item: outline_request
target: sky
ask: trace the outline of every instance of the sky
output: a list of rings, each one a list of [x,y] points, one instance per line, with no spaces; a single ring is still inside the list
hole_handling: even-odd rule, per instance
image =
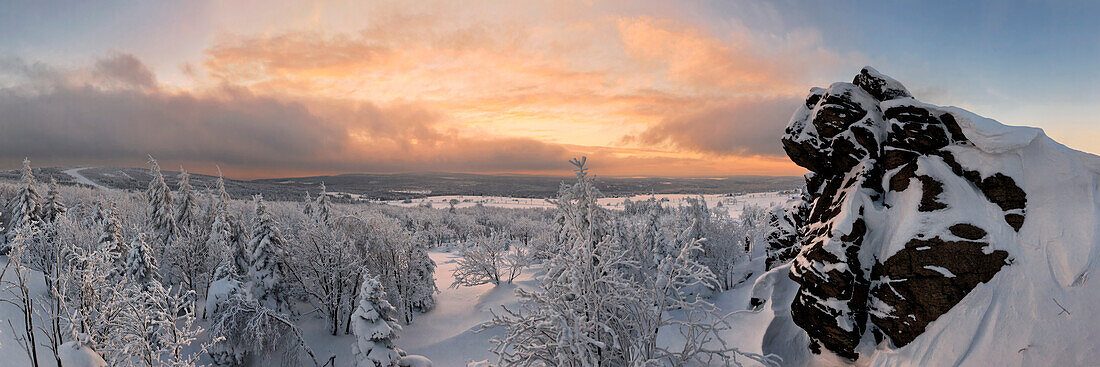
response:
[[[666,1],[196,1],[5,1],[0,2],[0,145],[0,167],[15,168],[27,156],[35,166],[143,166],[151,153],[164,166],[211,174],[219,167],[232,178],[258,178],[365,172],[442,172],[566,174],[570,157],[588,155],[591,168],[602,176],[660,176],[799,175],[805,172],[785,157],[778,138],[809,88],[849,80],[866,64],[903,82],[917,98],[933,104],[958,106],[1007,124],[1037,126],[1067,147],[1100,153],[1100,129],[1093,106],[1100,105],[1100,22],[1100,3],[1090,2]]]

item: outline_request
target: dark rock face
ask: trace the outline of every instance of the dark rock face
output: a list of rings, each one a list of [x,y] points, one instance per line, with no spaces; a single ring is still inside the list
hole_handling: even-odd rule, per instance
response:
[[[901,250],[882,263],[876,264],[872,271],[872,278],[878,279],[877,285],[871,289],[871,296],[893,307],[888,313],[872,313],[871,321],[898,346],[908,344],[925,330],[927,324],[948,311],[980,283],[988,282],[1006,263],[1007,252],[998,250],[988,254],[983,253],[987,243],[972,241],[947,241],[937,237],[927,240],[913,239]],[[972,230],[982,231],[975,226]]]
[[[798,229],[800,225],[800,221],[795,218],[796,210],[777,207],[778,210],[774,210],[767,215],[767,222],[764,237],[767,258],[765,259],[766,269],[769,270],[794,258],[797,254],[799,249],[798,245],[799,234]]]
[[[868,329],[877,337],[887,337],[896,346],[904,346],[925,331],[927,325],[952,308],[981,283],[988,282],[1006,263],[1009,253],[988,248],[995,245],[986,240],[990,229],[971,223],[938,223],[938,214],[965,209],[949,201],[961,196],[983,198],[1004,211],[1003,223],[1018,232],[1025,221],[1026,195],[1011,176],[998,172],[984,176],[959,164],[950,147],[970,144],[954,115],[914,100],[902,84],[867,67],[850,83],[835,83],[827,89],[814,88],[785,131],[782,143],[793,162],[812,171],[808,177],[802,209],[791,207],[788,212],[807,212],[802,217],[775,212],[772,219],[787,231],[769,231],[769,267],[784,259],[792,253],[788,248],[798,248],[789,276],[800,286],[791,306],[792,319],[811,336],[811,350],[823,347],[844,358],[858,359],[856,348]],[[927,218],[912,238],[892,239],[896,250],[883,251],[888,241],[875,235],[889,229],[870,227],[889,222],[866,217],[890,215]],[[919,197],[915,206],[890,207],[909,197]]]
[[[907,97],[912,97],[905,87],[895,80],[878,72],[877,70],[869,67],[864,67],[859,74],[854,79],[852,83],[862,88],[870,93],[876,100],[883,101]]]

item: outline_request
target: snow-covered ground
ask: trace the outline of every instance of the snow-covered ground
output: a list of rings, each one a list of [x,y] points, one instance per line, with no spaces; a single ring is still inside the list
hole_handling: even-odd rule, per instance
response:
[[[29,366],[30,362],[26,353],[19,345],[16,339],[24,328],[23,314],[19,310],[17,306],[8,302],[0,302],[0,366]],[[31,270],[27,270],[31,272],[27,277],[29,283],[30,295],[41,298],[48,296],[42,273]],[[4,285],[0,288],[4,298],[9,298],[13,295],[7,291],[9,284],[17,279],[13,269],[8,269],[3,275],[3,281]],[[38,360],[41,366],[56,365],[52,353],[43,346],[39,346]],[[0,256],[0,269],[4,269],[9,261],[8,256]],[[40,343],[44,343],[47,339],[39,332],[36,340]],[[36,325],[44,325],[42,319],[35,317]]]
[[[429,255],[437,263],[436,282],[440,292],[437,296],[438,303],[435,309],[427,313],[417,316],[412,325],[407,325],[397,343],[409,353],[422,355],[429,358],[438,366],[461,366],[470,362],[493,359],[493,355],[489,352],[489,339],[495,334],[491,331],[475,333],[481,324],[491,319],[490,309],[497,309],[503,305],[511,308],[519,304],[514,292],[517,287],[531,287],[533,271],[528,269],[511,284],[503,284],[494,287],[490,284],[471,287],[450,288],[454,280],[452,273],[456,266],[455,259],[460,256],[451,252],[433,252]]]
[[[630,197],[602,198],[598,201],[601,205],[609,209],[622,210],[626,200],[637,201],[642,201],[654,198],[661,200],[667,200],[671,206],[681,206],[688,205],[688,200],[703,197],[710,209],[725,209],[732,215],[739,214],[746,205],[754,205],[767,207],[784,202],[799,194],[780,191],[742,194],[709,194],[705,195],[687,194],[670,194],[638,195]],[[525,209],[537,208],[546,209],[554,208],[554,204],[540,198],[523,198],[491,196],[446,195],[444,196],[432,196],[414,199],[386,201],[390,205],[407,207],[424,206],[429,205],[434,208],[441,209],[450,208],[450,200],[457,200],[456,208],[466,208],[479,205],[508,208]]]
[[[455,260],[460,255],[445,251],[435,251],[429,254],[437,264],[436,281],[441,293],[437,294],[438,305],[432,311],[417,316],[412,325],[406,325],[397,344],[411,354],[418,354],[430,358],[436,366],[461,366],[480,361],[494,361],[495,357],[488,349],[493,345],[488,341],[498,333],[492,330],[476,333],[480,325],[492,318],[491,309],[498,309],[503,306],[513,309],[520,303],[514,292],[517,287],[531,288],[535,286],[533,278],[540,269],[536,267],[527,269],[511,284],[450,288],[454,280],[451,274],[456,266]],[[732,290],[713,295],[712,301],[725,313],[733,313],[727,320],[735,327],[725,332],[723,337],[729,345],[738,347],[743,352],[760,353],[764,331],[772,318],[771,311],[766,309],[756,313],[748,311],[754,277]],[[676,340],[675,332],[670,332],[664,340]],[[738,359],[747,366],[757,365],[746,359]]]

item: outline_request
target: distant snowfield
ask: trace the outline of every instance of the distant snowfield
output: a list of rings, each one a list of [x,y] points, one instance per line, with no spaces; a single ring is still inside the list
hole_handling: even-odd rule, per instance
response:
[[[733,195],[729,194],[709,194],[705,195],[689,194],[669,194],[639,195],[628,197],[602,198],[598,201],[602,207],[614,210],[623,210],[625,200],[638,201],[643,201],[653,197],[659,200],[667,200],[669,205],[676,207],[688,205],[690,199],[698,199],[701,195],[711,210],[723,209],[735,216],[741,212],[746,205],[752,205],[761,206],[766,208],[784,202],[799,194],[785,191],[776,191]],[[467,208],[481,204],[487,206],[522,209],[551,209],[555,206],[545,199],[537,198],[522,198],[493,196],[446,195],[442,196],[432,196],[415,199],[385,201],[390,205],[406,207],[412,207],[429,205],[433,208],[442,209],[450,208],[450,200],[457,200],[456,208]]]

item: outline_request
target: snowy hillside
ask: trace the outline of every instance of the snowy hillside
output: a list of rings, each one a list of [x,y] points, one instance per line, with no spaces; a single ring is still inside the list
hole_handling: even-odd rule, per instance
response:
[[[763,339],[763,352],[778,354],[789,365],[857,364],[879,366],[963,365],[974,366],[1094,365],[1100,358],[1100,321],[1095,306],[1100,300],[1100,283],[1092,279],[1100,256],[1100,157],[1072,150],[1050,139],[1040,129],[1005,125],[958,108],[929,105],[914,99],[900,83],[867,67],[850,83],[836,83],[827,88],[813,88],[804,106],[794,114],[782,142],[794,162],[812,171],[807,177],[806,211],[796,214],[799,252],[790,265],[779,267],[757,280],[754,296],[775,314]]]

